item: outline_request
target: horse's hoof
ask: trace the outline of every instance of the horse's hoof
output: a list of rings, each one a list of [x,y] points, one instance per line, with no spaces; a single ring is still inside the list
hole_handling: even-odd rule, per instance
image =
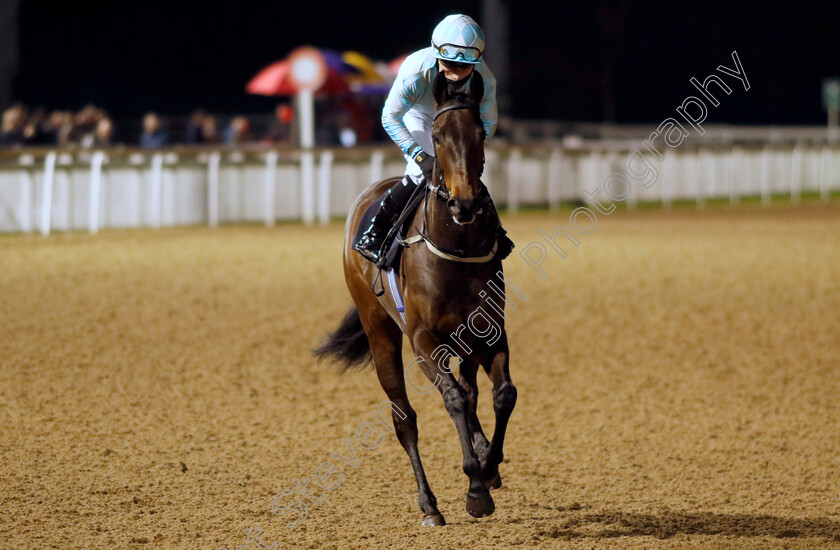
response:
[[[468,492],[466,499],[466,511],[473,517],[478,518],[492,515],[495,510],[495,504],[488,490],[485,495],[477,497],[471,496]]]
[[[428,514],[424,515],[421,525],[425,527],[437,527],[446,525],[444,518],[440,513],[435,514]]]
[[[499,474],[496,474],[494,478],[487,480],[483,481],[484,485],[489,489],[494,490],[500,488],[502,484],[501,478]]]

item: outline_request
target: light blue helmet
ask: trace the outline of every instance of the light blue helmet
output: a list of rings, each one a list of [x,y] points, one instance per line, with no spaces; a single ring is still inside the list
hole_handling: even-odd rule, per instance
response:
[[[473,19],[465,15],[458,14],[448,16],[441,21],[433,31],[432,40],[432,46],[434,50],[434,56],[439,59],[461,63],[475,64],[479,62],[485,48],[484,35],[482,29]]]

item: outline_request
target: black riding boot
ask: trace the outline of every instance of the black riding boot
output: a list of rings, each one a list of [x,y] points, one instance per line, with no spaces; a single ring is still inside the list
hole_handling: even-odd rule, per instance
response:
[[[372,220],[370,225],[354,247],[360,254],[378,266],[384,259],[385,252],[384,247],[387,243],[384,242],[388,232],[407,204],[417,186],[426,183],[419,177],[417,182],[412,178],[406,175],[402,181],[394,185],[385,196],[380,204],[379,209]]]

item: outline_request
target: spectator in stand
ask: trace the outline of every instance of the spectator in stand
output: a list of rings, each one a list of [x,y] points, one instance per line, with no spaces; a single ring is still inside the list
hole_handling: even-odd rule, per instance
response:
[[[39,107],[30,113],[26,120],[25,124],[23,128],[23,133],[26,145],[38,145],[47,143],[46,138],[49,137],[44,135],[44,125],[46,121],[46,113],[43,108]]]
[[[222,143],[222,139],[218,131],[217,119],[213,115],[207,114],[202,118],[202,130],[204,142],[206,144],[218,144]]]
[[[151,149],[160,148],[168,144],[168,135],[161,128],[160,120],[157,114],[150,112],[144,116],[142,124],[143,131],[140,137],[140,147],[147,149]]]
[[[58,145],[58,139],[60,123],[60,115],[58,111],[53,111],[47,115],[42,127],[42,132],[44,135],[45,143],[53,145]]]
[[[224,143],[227,145],[235,145],[244,143],[251,141],[250,130],[250,124],[247,118],[243,116],[236,116],[231,121],[229,125],[225,130],[223,134]]]
[[[98,121],[105,117],[104,112],[91,104],[86,104],[73,118],[74,125],[71,134],[71,140],[79,144],[85,148],[91,147],[95,139],[95,132]]]
[[[275,109],[275,119],[261,142],[266,145],[275,144],[293,145],[293,132],[292,123],[293,115],[291,106],[287,104],[281,103]]]
[[[114,129],[113,123],[111,119],[106,116],[98,121],[94,134],[92,146],[98,148],[108,147],[113,145]]]
[[[4,112],[2,118],[2,123],[0,126],[0,146],[7,147],[24,145],[25,141],[24,131],[24,125],[26,117],[26,108],[19,104],[15,104]]]
[[[73,117],[72,113],[65,111],[54,111],[50,116],[44,128],[44,132],[48,143],[60,146],[68,146],[71,142],[71,135],[73,131]]]
[[[202,109],[196,109],[191,114],[185,130],[185,143],[192,145],[201,144],[205,143],[204,126],[204,120],[207,116],[206,112]]]

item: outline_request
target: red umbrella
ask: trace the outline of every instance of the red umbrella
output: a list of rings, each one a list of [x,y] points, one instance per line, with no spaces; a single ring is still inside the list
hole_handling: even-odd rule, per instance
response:
[[[250,94],[272,96],[295,95],[298,91],[290,78],[291,68],[289,60],[282,60],[266,67],[255,76],[246,86],[246,91]],[[328,69],[325,83],[315,92],[320,94],[337,95],[348,93],[349,89],[341,75],[333,69]]]

